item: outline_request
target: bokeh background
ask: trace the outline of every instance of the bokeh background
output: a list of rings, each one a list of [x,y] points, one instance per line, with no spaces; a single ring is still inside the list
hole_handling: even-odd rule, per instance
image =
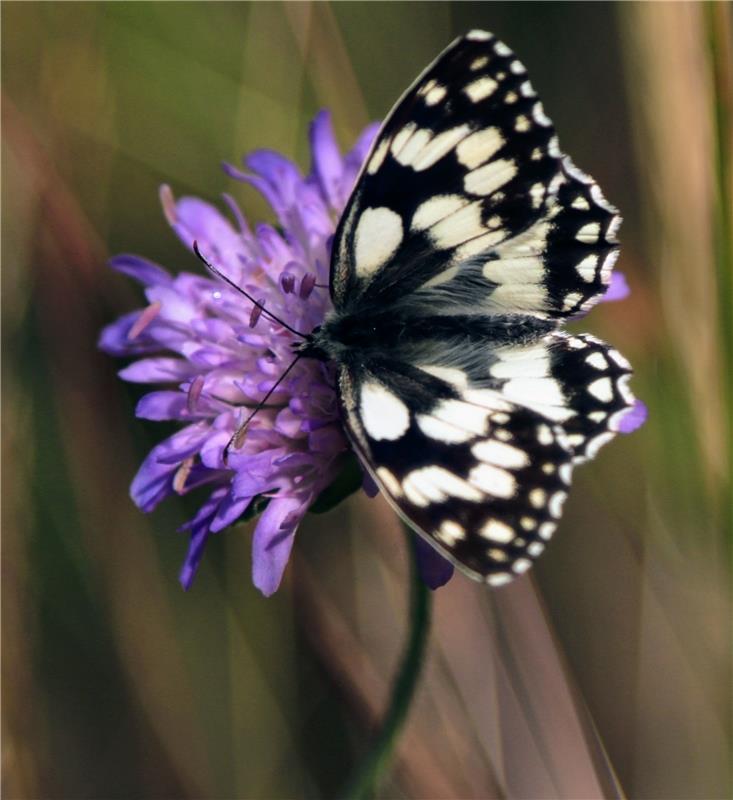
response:
[[[730,796],[731,708],[730,485],[732,353],[730,173],[731,140],[730,6],[725,4],[259,3],[2,3],[3,663],[3,796],[11,800],[105,798],[336,798],[381,716],[405,636],[407,562],[401,530],[382,500],[358,496],[301,526],[284,586],[267,601],[250,586],[250,527],[239,526],[211,540],[197,582],[186,595],[176,580],[186,541],[175,529],[192,511],[185,501],[170,501],[148,518],[132,507],[127,487],[143,455],[170,429],[132,417],[141,388],[117,380],[118,364],[95,350],[99,328],[143,300],[135,285],[105,267],[107,256],[124,251],[141,253],[173,269],[201,270],[165,223],[157,198],[159,184],[212,200],[230,191],[252,221],[271,217],[258,195],[225,177],[218,165],[258,146],[275,147],[307,166],[307,124],[319,107],[331,107],[339,139],[347,146],[366,122],[382,117],[407,84],[454,36],[474,26],[490,29],[506,40],[524,61],[569,154],[597,179],[625,216],[621,264],[633,291],[628,301],[598,307],[581,327],[613,342],[635,365],[634,389],[651,409],[646,427],[615,442],[578,475],[559,534],[533,573],[494,593],[459,576],[437,593],[429,661],[393,771],[379,795],[392,798],[724,798]]]

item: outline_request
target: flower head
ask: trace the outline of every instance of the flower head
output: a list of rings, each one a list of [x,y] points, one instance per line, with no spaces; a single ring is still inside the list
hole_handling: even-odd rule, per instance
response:
[[[184,273],[173,276],[160,267],[138,256],[124,255],[112,259],[111,266],[143,283],[148,306],[126,315],[103,330],[99,345],[108,353],[138,359],[119,373],[125,381],[170,385],[147,394],[137,403],[137,417],[154,420],[178,420],[186,426],[152,449],[131,484],[132,499],[143,511],[150,511],[167,496],[206,486],[209,494],[196,516],[183,527],[190,531],[190,546],[179,578],[186,589],[191,585],[208,537],[233,523],[247,511],[263,510],[255,529],[253,543],[253,580],[266,596],[277,590],[291,549],[295,530],[314,499],[331,484],[343,467],[347,444],[341,427],[331,368],[315,360],[299,360],[253,418],[241,447],[231,449],[225,462],[224,449],[243,417],[262,401],[293,360],[292,346],[298,337],[216,278]],[[312,169],[305,177],[289,159],[265,149],[251,154],[245,161],[248,173],[227,165],[226,172],[258,189],[274,209],[279,228],[263,223],[251,229],[232,198],[224,197],[235,224],[209,204],[190,196],[176,200],[166,186],[160,191],[166,217],[184,244],[192,250],[194,241],[213,265],[294,330],[308,332],[321,322],[329,306],[328,275],[330,238],[377,128],[369,126],[348,154],[340,155],[327,113],[321,112],[311,126]]]

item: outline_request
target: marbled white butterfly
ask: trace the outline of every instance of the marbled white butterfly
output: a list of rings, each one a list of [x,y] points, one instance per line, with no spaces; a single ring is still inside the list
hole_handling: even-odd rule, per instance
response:
[[[521,64],[507,45],[478,29],[455,41],[427,68],[399,100],[381,128],[340,221],[333,244],[330,286],[334,310],[297,350],[301,355],[335,362],[346,430],[358,454],[395,510],[447,558],[471,576],[499,586],[529,568],[557,527],[575,465],[591,458],[613,435],[635,400],[627,386],[631,366],[618,352],[593,337],[562,332],[561,322],[591,308],[602,297],[618,254],[616,234],[621,220],[596,183],[561,153],[555,131]]]

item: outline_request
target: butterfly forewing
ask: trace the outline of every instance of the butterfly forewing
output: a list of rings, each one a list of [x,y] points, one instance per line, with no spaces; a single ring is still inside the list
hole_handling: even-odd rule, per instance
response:
[[[403,296],[432,280],[443,280],[446,271],[462,260],[527,229],[540,215],[548,193],[554,190],[553,179],[561,175],[561,161],[552,124],[547,118],[523,67],[509,48],[488,33],[472,32],[449,47],[410,87],[384,123],[347,206],[335,238],[331,285],[335,307],[345,309],[395,298],[395,292]]]

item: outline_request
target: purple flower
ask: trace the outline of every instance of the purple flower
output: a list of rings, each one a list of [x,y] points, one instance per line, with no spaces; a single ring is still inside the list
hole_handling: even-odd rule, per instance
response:
[[[256,188],[267,200],[277,216],[278,228],[264,223],[251,229],[233,198],[223,196],[233,222],[211,205],[192,196],[176,200],[168,187],[161,188],[161,200],[166,217],[186,248],[199,250],[216,269],[267,308],[265,313],[221,280],[183,272],[175,276],[138,255],[120,255],[111,260],[112,267],[144,284],[147,306],[122,317],[101,331],[100,347],[109,354],[137,359],[118,373],[126,381],[167,386],[144,395],[135,412],[143,419],[179,421],[186,425],[151,450],[131,483],[131,497],[147,513],[168,496],[203,488],[209,493],[195,516],[182,527],[190,533],[189,549],[179,577],[185,589],[190,588],[208,538],[244,516],[261,513],[253,535],[253,582],[267,597],[277,590],[291,551],[296,529],[311,504],[337,477],[349,460],[348,445],[342,430],[332,368],[320,362],[303,358],[290,370],[252,420],[241,446],[231,448],[225,461],[224,450],[237,427],[268,394],[293,360],[294,330],[308,332],[321,323],[331,303],[328,288],[330,247],[335,228],[378,127],[369,125],[350,152],[342,156],[335,141],[328,112],[320,112],[310,127],[312,167],[305,177],[294,163],[273,151],[257,150],[244,160],[246,171],[225,164],[227,174]],[[433,589],[449,581],[454,568],[430,546],[419,539],[416,554],[423,579]],[[620,299],[629,291],[622,276],[617,274],[604,300]],[[624,433],[643,423],[646,411],[641,403],[624,420]],[[372,496],[377,489],[366,475],[365,488]],[[287,328],[273,320],[267,312],[285,321]]]
[[[266,503],[253,536],[253,582],[266,596],[278,589],[298,525],[315,498],[342,470],[348,453],[330,367],[313,360],[300,360],[253,419],[241,447],[231,449],[226,464],[223,450],[243,417],[265,396],[292,361],[295,336],[218,279],[185,273],[172,277],[166,270],[138,256],[124,255],[112,259],[111,266],[143,283],[148,306],[124,316],[103,330],[99,345],[108,353],[137,359],[119,373],[127,381],[168,386],[146,394],[137,405],[136,415],[144,419],[181,421],[186,426],[151,450],[131,484],[132,499],[145,512],[167,497],[205,486],[209,494],[196,516],[183,527],[190,532],[190,546],[179,578],[185,588],[191,585],[208,537]],[[166,217],[184,244],[192,250],[194,241],[214,266],[296,330],[308,332],[321,322],[329,306],[328,275],[330,238],[377,128],[367,128],[349,153],[342,157],[335,141],[328,113],[321,112],[311,125],[312,168],[307,177],[287,158],[270,151],[256,151],[245,160],[247,173],[226,165],[227,173],[257,188],[272,205],[280,229],[263,223],[251,229],[232,198],[224,197],[234,224],[210,204],[187,196],[176,201],[167,186],[160,191]]]

